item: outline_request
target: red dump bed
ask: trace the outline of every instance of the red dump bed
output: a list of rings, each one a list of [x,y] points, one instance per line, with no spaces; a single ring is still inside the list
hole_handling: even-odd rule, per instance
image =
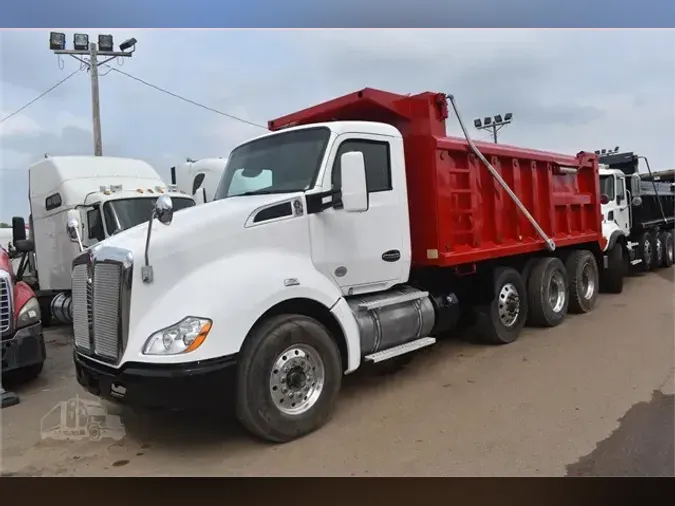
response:
[[[375,121],[388,123],[400,129],[404,139],[411,231],[413,265],[454,266],[493,258],[545,250],[546,244],[509,196],[472,152],[465,139],[446,136],[445,121],[449,116],[445,95],[427,92],[412,97],[368,88],[268,122],[271,131],[311,123],[341,120]],[[593,242],[602,243],[600,197],[597,156],[582,152],[573,156],[482,142],[474,143],[496,169],[557,247]]]

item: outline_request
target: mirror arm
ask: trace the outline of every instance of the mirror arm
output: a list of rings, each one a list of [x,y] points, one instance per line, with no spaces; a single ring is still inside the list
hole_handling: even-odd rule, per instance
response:
[[[151,283],[153,280],[153,269],[149,262],[149,248],[151,236],[153,222],[156,216],[156,213],[153,209],[148,225],[148,231],[146,237],[145,251],[144,252],[145,265],[143,265],[141,271],[142,277],[142,281],[146,283]]]
[[[319,213],[334,206],[341,201],[342,195],[340,190],[332,189],[327,191],[306,195],[307,214],[312,214]],[[331,197],[327,201],[323,201],[328,197]]]

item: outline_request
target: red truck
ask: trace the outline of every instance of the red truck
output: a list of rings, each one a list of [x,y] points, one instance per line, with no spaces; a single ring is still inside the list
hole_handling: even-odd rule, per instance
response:
[[[0,245],[0,334],[2,345],[2,376],[9,375],[22,381],[27,381],[35,378],[41,373],[46,357],[45,346],[41,321],[41,314],[39,304],[32,289],[24,281],[17,281],[9,253]]]
[[[285,442],[316,430],[328,419],[344,377],[367,363],[396,364],[460,324],[475,325],[475,334],[488,344],[507,344],[518,338],[525,324],[548,327],[560,324],[568,312],[585,313],[593,310],[601,280],[623,274],[623,264],[612,261],[605,266],[598,160],[594,152],[569,155],[471,141],[451,96],[429,92],[408,96],[368,88],[268,122],[270,133],[244,143],[231,152],[213,201],[172,215],[171,198],[162,195],[148,223],[112,237],[73,261],[73,299],[75,361],[79,383],[93,394],[133,405],[178,407],[222,402],[229,386],[235,391],[237,417],[253,433],[272,442]],[[451,106],[466,138],[448,137],[445,129]]]

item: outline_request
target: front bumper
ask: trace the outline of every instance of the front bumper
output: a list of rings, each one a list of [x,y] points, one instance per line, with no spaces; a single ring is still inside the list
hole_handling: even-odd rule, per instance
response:
[[[234,393],[237,359],[236,355],[228,356],[210,360],[178,364],[159,364],[130,362],[117,369],[100,364],[74,351],[74,359],[78,383],[92,394],[111,401],[136,407],[175,410],[211,408],[220,408],[230,402]]]
[[[2,336],[2,371],[7,372],[24,368],[25,367],[39,364],[44,362],[46,358],[46,353],[42,326],[40,322],[36,324],[16,330],[13,336],[9,337]]]

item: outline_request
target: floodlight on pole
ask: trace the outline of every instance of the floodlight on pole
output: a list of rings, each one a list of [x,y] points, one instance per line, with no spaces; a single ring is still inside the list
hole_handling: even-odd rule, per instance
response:
[[[88,34],[80,33],[75,33],[73,37],[73,50],[66,49],[66,38],[64,33],[58,32],[50,32],[50,49],[57,55],[68,55],[76,59],[89,70],[91,81],[92,117],[93,125],[94,151],[95,156],[102,156],[102,145],[98,73],[98,67],[118,57],[132,57],[137,41],[134,37],[120,44],[120,51],[114,51],[114,45],[113,36],[109,34],[99,34],[97,38],[98,43],[90,42]],[[99,62],[100,56],[107,58]]]
[[[506,125],[512,123],[513,113],[506,113],[504,116],[497,114],[491,117],[489,116],[482,119],[478,118],[474,119],[474,127],[480,130],[491,130],[493,137],[494,143],[497,143],[497,132]]]
[[[127,40],[126,40],[120,44],[119,49],[124,52],[131,48],[134,48],[132,51],[135,50],[135,44],[136,46],[137,41],[135,38],[131,38]]]
[[[76,33],[73,37],[73,45],[75,50],[80,51],[89,51],[89,38],[88,34]]]
[[[64,33],[56,32],[50,32],[50,50],[64,50],[66,43],[66,38]]]
[[[112,52],[114,48],[113,36],[111,35],[100,34],[98,37],[98,48],[100,52]]]

